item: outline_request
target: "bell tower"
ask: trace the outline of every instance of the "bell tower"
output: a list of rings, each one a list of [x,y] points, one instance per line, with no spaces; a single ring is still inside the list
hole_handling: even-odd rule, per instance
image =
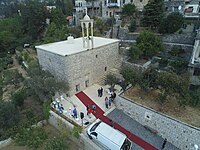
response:
[[[94,47],[93,38],[93,19],[89,19],[91,18],[87,15],[87,11],[86,10],[86,15],[84,17],[81,21],[82,35],[83,43],[83,47],[86,48],[92,48]]]

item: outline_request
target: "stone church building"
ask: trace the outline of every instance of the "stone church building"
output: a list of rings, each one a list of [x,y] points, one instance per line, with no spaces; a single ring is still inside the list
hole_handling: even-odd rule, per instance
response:
[[[105,75],[109,73],[109,70],[115,68],[119,68],[121,64],[120,65],[119,48],[119,40],[115,39],[106,38],[100,37],[93,37],[93,20],[86,14],[81,22],[82,32],[82,37],[74,39],[72,36],[69,36],[67,40],[58,42],[52,43],[36,46],[37,53],[39,61],[39,63],[44,70],[48,70],[55,76],[59,79],[64,80],[68,82],[70,87],[69,95],[75,94],[77,92],[84,89],[89,86],[100,81]]]

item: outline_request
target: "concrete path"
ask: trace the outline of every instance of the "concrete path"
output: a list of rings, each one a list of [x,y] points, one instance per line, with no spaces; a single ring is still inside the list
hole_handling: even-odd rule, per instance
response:
[[[106,116],[108,117],[122,126],[127,130],[131,132],[144,140],[152,145],[158,149],[161,149],[164,139],[161,137],[151,132],[145,128],[139,123],[131,118],[127,115],[121,110],[117,109],[115,109]],[[179,150],[179,149],[175,147],[175,146],[168,142],[167,143],[164,149],[165,150]],[[139,146],[133,143],[133,150],[141,150],[143,149]]]

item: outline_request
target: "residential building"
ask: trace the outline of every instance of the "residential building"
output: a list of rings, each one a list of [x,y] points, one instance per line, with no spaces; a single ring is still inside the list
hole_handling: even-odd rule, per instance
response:
[[[80,20],[82,19],[86,12],[92,16],[100,16],[101,18],[101,0],[99,0],[88,2],[85,0],[75,0],[74,12],[74,16],[76,25],[79,25],[80,24]]]
[[[189,64],[189,68],[191,75],[191,84],[194,85],[200,85],[200,29],[199,31],[198,29],[197,34],[194,45],[193,52],[191,56],[191,58]]]
[[[68,40],[47,44],[36,46],[37,53],[40,64],[44,70],[48,70],[60,80],[64,80],[68,82],[70,87],[69,96],[81,90],[83,90],[87,87],[102,80],[109,71],[114,68],[119,68],[121,64],[119,54],[119,40],[115,39],[96,37],[93,36],[93,20],[86,14],[83,20],[81,20],[82,33],[82,37],[74,39],[72,36],[68,37]]]

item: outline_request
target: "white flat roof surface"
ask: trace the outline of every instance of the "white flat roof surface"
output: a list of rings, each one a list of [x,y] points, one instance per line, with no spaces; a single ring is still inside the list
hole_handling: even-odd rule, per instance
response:
[[[116,129],[115,129],[112,127],[103,122],[101,122],[97,127],[95,130],[97,133],[100,133],[104,136],[109,139],[117,145],[122,146],[122,145],[124,142],[126,138],[126,135],[125,135]]]
[[[53,53],[64,56],[73,54],[78,53],[84,51],[85,51],[89,48],[83,48],[83,40],[81,36],[80,38],[78,38],[74,39],[73,43],[71,43],[68,41],[67,40],[58,42],[52,43],[36,46],[36,49],[40,49]],[[118,39],[114,39],[99,37],[93,37],[94,44],[94,48],[96,48],[113,43],[119,41]],[[88,49],[91,49],[91,41],[90,44],[90,48]]]

